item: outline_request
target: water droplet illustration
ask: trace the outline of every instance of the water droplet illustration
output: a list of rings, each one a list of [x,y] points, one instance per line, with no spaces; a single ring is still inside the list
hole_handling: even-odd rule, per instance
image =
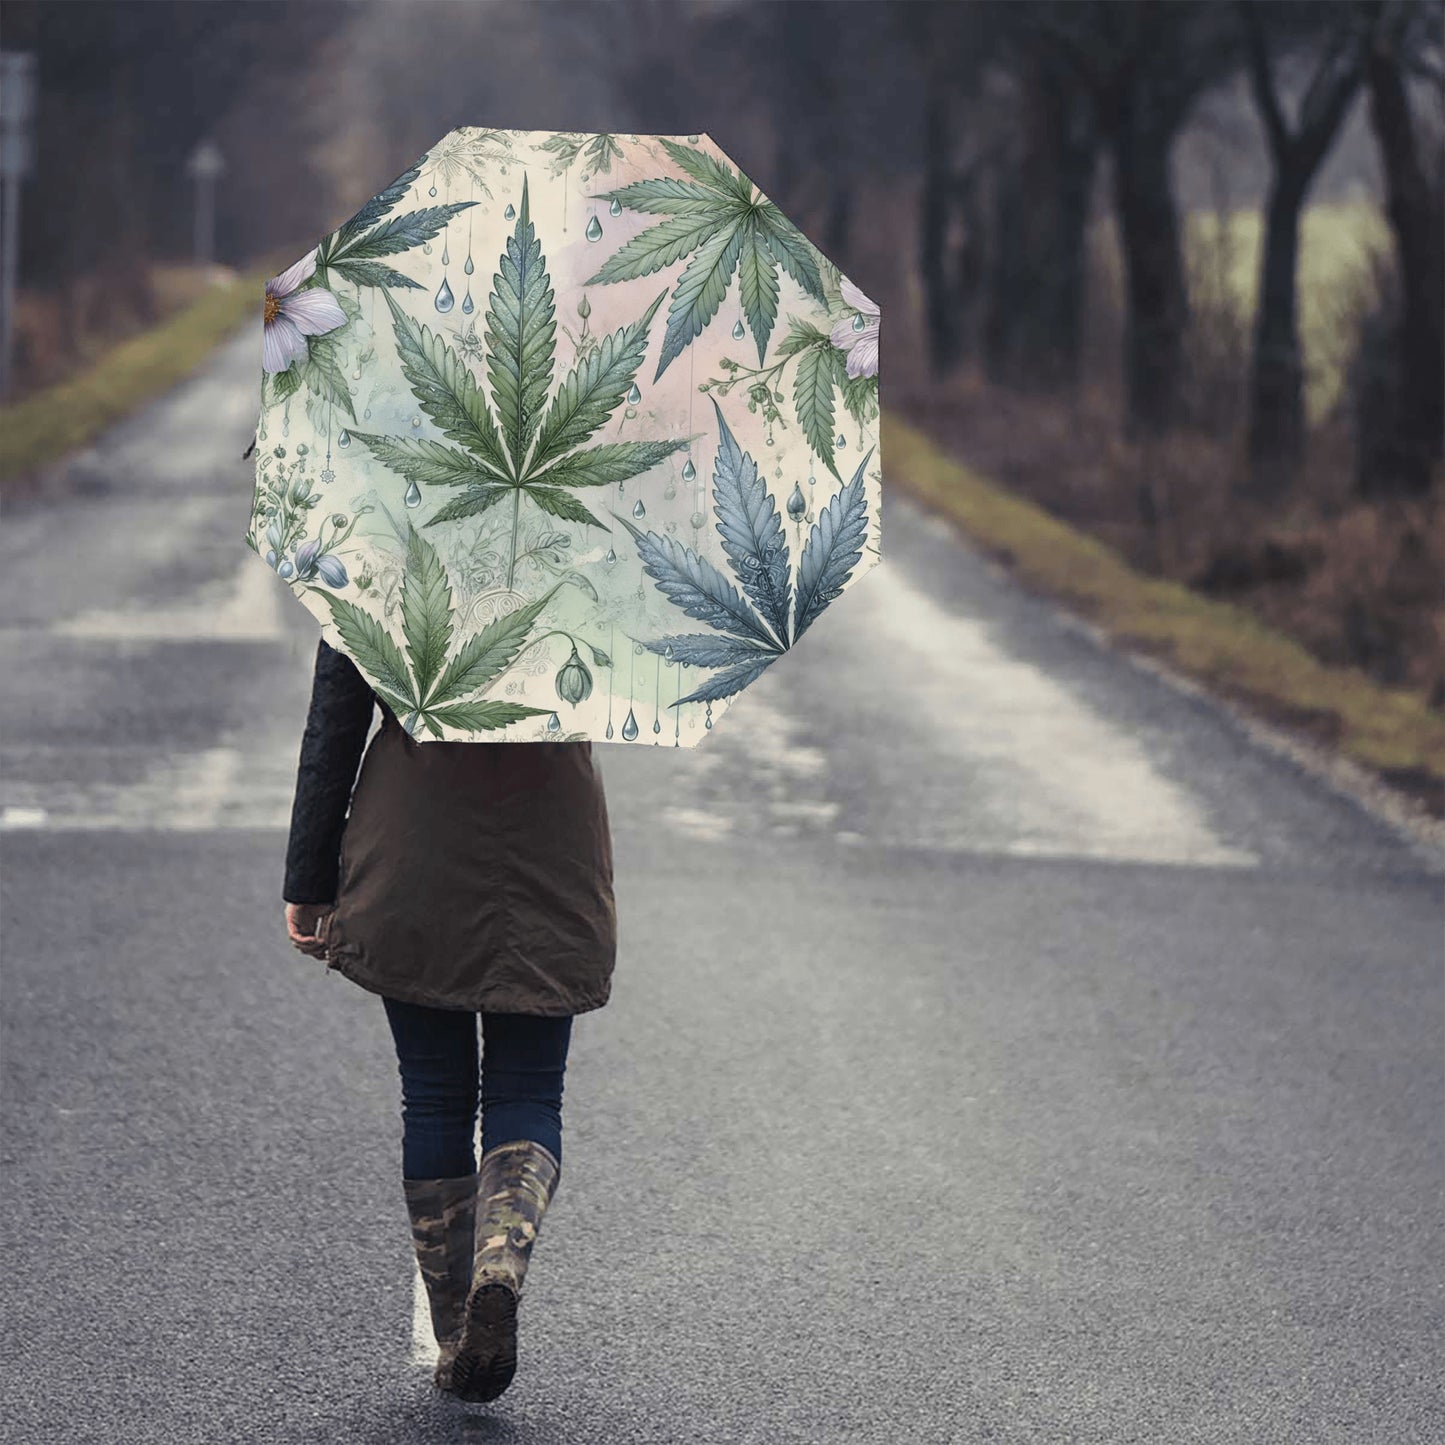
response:
[[[474,274],[475,268],[472,257],[469,252],[463,268],[464,274],[469,276]]]
[[[643,644],[637,641],[634,645],[634,651],[635,655],[641,655],[644,650]]]
[[[641,401],[641,393],[635,381],[627,394],[627,400],[629,404],[635,405]]]
[[[713,722],[710,714],[705,721],[705,727],[710,730],[713,726]]]
[[[622,204],[619,198],[614,197],[610,203],[609,214],[614,217],[620,215],[622,210]]]
[[[409,483],[404,496],[404,505],[409,508],[416,508],[421,504],[422,496],[417,483],[413,480]]]
[[[419,428],[421,424],[421,419],[419,415],[414,415],[411,420],[411,424],[413,428]]]
[[[428,194],[430,197],[434,197],[438,194],[437,189],[434,185],[429,188]]]
[[[434,302],[437,311],[444,314],[450,311],[454,305],[454,297],[445,276],[436,294]]]
[[[611,739],[614,734],[613,726],[609,718],[605,734],[607,739]]]
[[[836,437],[835,446],[840,450],[846,448],[846,437],[841,433]]]
[[[450,264],[449,255],[449,246],[445,241],[441,260],[443,265],[446,266]]]
[[[789,516],[795,521],[799,520],[807,509],[807,501],[797,483],[789,497],[786,505]]]
[[[696,479],[697,472],[694,464],[690,458],[684,465],[681,474],[684,480],[690,482]]]
[[[474,303],[468,288],[461,308],[464,314],[471,315],[475,309]]]
[[[660,721],[655,718],[652,729],[655,735],[661,732]]]
[[[348,431],[343,428],[339,433],[337,439],[337,444],[339,448],[346,448],[350,446],[351,442],[351,437]]]
[[[433,247],[429,241],[424,243],[422,247],[424,255],[431,255],[433,252]]]
[[[635,740],[638,734],[638,726],[633,711],[630,707],[628,716],[622,729],[622,735],[625,740],[630,741]]]
[[[731,332],[733,339],[740,340],[745,337],[746,333],[744,325],[740,318],[735,324]]]
[[[355,380],[360,380],[362,373],[359,366],[352,370],[351,376]]]
[[[675,655],[674,646],[670,643],[666,646],[664,656],[669,659],[673,658]]]
[[[547,731],[555,731],[560,729],[561,724],[557,713],[555,711],[550,714],[546,725]]]
[[[624,417],[630,419],[637,417],[637,411],[635,407],[629,407],[625,408]]]
[[[594,214],[590,219],[585,232],[587,239],[594,242],[601,239],[603,232],[599,220]]]
[[[366,407],[363,412],[363,419],[370,419],[372,415],[372,411],[370,407]]]
[[[514,206],[509,202],[504,212],[504,218],[508,220],[515,219],[516,213]]]
[[[632,515],[636,518],[641,519],[646,515],[644,504],[640,498],[635,504],[632,510]]]
[[[866,326],[866,322],[862,313],[858,313],[855,317],[852,324],[852,329],[856,332],[860,332],[864,330]]]
[[[616,564],[617,558],[614,548],[610,547],[605,559],[606,565],[610,567]]]

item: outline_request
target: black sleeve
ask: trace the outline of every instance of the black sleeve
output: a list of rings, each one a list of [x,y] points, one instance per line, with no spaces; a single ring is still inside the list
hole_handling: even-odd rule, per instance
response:
[[[285,902],[323,904],[334,903],[339,876],[339,851],[351,795],[371,724],[376,698],[370,685],[347,655],[331,647],[324,638],[319,641],[309,710],[301,747],[286,862],[283,896]]]

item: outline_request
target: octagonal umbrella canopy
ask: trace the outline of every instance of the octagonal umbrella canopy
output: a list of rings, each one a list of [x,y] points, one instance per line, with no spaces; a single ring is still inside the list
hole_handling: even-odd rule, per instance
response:
[[[485,741],[589,740],[691,746],[701,741],[735,698],[804,637],[833,600],[880,560],[878,310],[707,137],[457,129],[265,288],[255,497],[247,541],[321,622],[325,640],[349,655],[413,738]]]

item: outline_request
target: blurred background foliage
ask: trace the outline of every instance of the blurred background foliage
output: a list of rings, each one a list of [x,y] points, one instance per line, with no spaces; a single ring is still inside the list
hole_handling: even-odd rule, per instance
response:
[[[185,162],[199,142],[213,139],[226,159],[217,220],[218,261],[235,270],[281,269],[456,124],[670,134],[706,131],[884,311],[884,408],[919,423],[961,460],[1119,550],[1136,567],[1244,605],[1315,652],[1445,706],[1445,509],[1441,506],[1445,384],[1445,157],[1440,6],[1427,0],[773,0],[352,0],[107,0],[7,0],[4,45],[40,56],[39,170],[25,185],[17,369],[22,391],[49,386],[129,333],[153,326],[218,278],[190,261],[193,187]]]

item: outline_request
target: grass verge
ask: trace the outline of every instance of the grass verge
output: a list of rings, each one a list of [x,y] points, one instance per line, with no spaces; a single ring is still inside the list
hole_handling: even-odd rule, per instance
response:
[[[1415,693],[1385,688],[1357,669],[1327,666],[1290,638],[1267,627],[1248,611],[1204,597],[1179,584],[1136,573],[1113,549],[1059,521],[1034,504],[985,480],[945,453],[923,433],[901,420],[885,418],[884,450],[889,483],[954,523],[982,550],[999,560],[1029,586],[1063,601],[1121,643],[1147,653],[1273,721],[1326,744],[1422,801],[1435,816],[1445,815],[1445,721]]]
[[[93,366],[69,379],[21,401],[0,408],[0,489],[32,474],[93,440],[105,429],[179,382],[257,306],[265,277],[257,273],[215,287],[153,329],[118,344]]]

